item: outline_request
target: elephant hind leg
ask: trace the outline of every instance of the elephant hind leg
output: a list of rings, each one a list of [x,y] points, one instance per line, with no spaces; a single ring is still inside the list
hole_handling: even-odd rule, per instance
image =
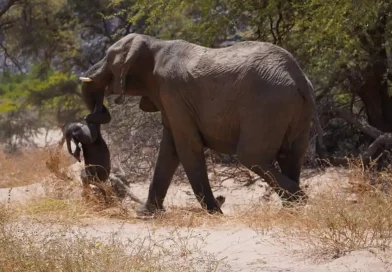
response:
[[[294,178],[294,174],[289,176],[280,172],[274,167],[272,163],[278,153],[280,147],[279,146],[282,141],[278,139],[273,139],[270,137],[266,137],[264,141],[262,136],[258,141],[254,141],[247,139],[247,141],[242,141],[243,144],[238,147],[237,154],[239,161],[246,167],[257,174],[267,182],[284,201],[298,201],[307,198],[299,186],[299,184]],[[283,141],[284,133],[281,133]]]
[[[283,174],[295,182],[299,183],[300,178],[300,174],[304,157],[308,146],[309,138],[309,128],[310,127],[306,128],[292,144],[290,148],[285,150],[277,156],[277,160],[281,170],[282,174]]]
[[[281,173],[270,163],[264,163],[259,161],[261,160],[254,159],[250,156],[242,155],[244,156],[239,157],[240,162],[246,167],[252,171],[257,174],[267,182],[283,200],[288,201],[298,201],[304,198],[306,198],[304,193],[299,186],[299,183],[291,179],[285,175]]]

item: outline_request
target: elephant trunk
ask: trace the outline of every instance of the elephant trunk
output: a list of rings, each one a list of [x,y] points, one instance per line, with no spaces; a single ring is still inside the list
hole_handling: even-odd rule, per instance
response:
[[[104,88],[99,89],[97,90],[93,83],[83,83],[82,85],[82,89],[81,94],[82,92],[82,98],[89,111],[93,112],[95,109],[97,105],[100,109],[102,107],[105,90]]]
[[[67,149],[69,153],[69,154],[73,155],[72,149],[71,146],[71,139],[68,134],[67,136],[66,134],[66,139]]]

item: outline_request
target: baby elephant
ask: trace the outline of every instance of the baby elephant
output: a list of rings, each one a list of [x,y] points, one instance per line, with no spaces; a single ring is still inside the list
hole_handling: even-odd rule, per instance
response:
[[[109,149],[105,141],[102,137],[100,128],[101,124],[106,122],[110,118],[110,114],[104,106],[101,112],[95,112],[86,116],[86,124],[80,123],[72,123],[67,126],[64,131],[64,135],[67,145],[68,152],[80,162],[81,158],[80,154],[82,149],[84,158],[85,168],[81,174],[84,190],[88,189],[89,185],[92,184],[102,183],[109,179],[111,168],[111,162]],[[74,153],[71,147],[71,141],[73,141],[76,146]],[[106,194],[102,188],[99,189],[106,197]]]

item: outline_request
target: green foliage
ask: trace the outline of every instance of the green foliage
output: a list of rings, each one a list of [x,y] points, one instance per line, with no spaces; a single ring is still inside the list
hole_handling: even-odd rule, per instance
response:
[[[323,103],[333,101],[337,106],[348,107],[356,113],[366,114],[370,124],[381,130],[392,131],[392,99],[392,75],[390,71],[392,22],[392,2],[388,0],[333,0],[329,1],[315,0],[242,0],[99,0],[32,0],[28,1],[16,1],[12,7],[2,14],[0,7],[0,63],[4,64],[0,81],[0,114],[17,110],[21,108],[38,109],[42,120],[56,119],[60,123],[80,118],[85,112],[79,95],[76,77],[71,75],[79,74],[103,57],[107,48],[119,39],[129,33],[143,33],[166,39],[182,39],[209,47],[218,47],[241,40],[255,40],[276,43],[291,52],[309,76],[319,97],[324,97]],[[377,95],[378,100],[369,99],[373,93]]]
[[[390,87],[385,89],[382,81],[392,80],[392,74],[388,68],[391,56],[392,10],[392,2],[385,0],[374,1],[366,0],[334,0],[330,1],[314,0],[304,0],[288,1],[282,0],[242,1],[220,0],[171,0],[153,1],[139,0],[130,9],[138,9],[136,15],[130,16],[129,20],[135,22],[142,18],[147,18],[145,32],[166,39],[183,39],[210,47],[216,47],[237,35],[242,40],[255,40],[275,43],[285,48],[294,55],[309,76],[318,93],[328,97],[339,106],[348,105],[353,95],[357,95],[363,103],[355,103],[357,112],[362,105],[366,107],[382,107],[382,116],[367,116],[369,120],[384,119],[372,124],[382,130],[392,131],[392,110],[392,101],[370,101],[368,92],[373,92],[388,96],[391,92]]]
[[[0,25],[5,24],[6,26],[2,27],[2,33],[6,38],[6,42],[3,46],[7,49],[8,54],[14,56],[14,63],[19,63],[19,69],[22,69],[21,58],[26,58],[32,61],[37,60],[48,65],[56,64],[56,58],[68,59],[74,57],[76,53],[77,39],[71,37],[75,37],[76,24],[77,22],[70,12],[69,7],[66,0],[31,0],[29,1],[17,1],[11,9],[0,18]]]
[[[67,74],[49,69],[42,65],[37,65],[32,68],[30,73],[24,74],[17,74],[3,73],[2,78],[3,79],[0,85],[0,99],[2,102],[0,106],[0,113],[5,113],[22,109],[38,109],[41,114],[41,119],[51,123],[61,123],[72,117],[75,118],[80,118],[84,108],[81,98],[76,76]],[[68,118],[63,117],[66,113],[73,115]]]

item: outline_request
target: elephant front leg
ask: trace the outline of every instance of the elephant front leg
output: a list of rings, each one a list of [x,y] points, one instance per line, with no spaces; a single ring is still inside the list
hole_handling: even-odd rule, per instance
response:
[[[179,159],[176,150],[172,134],[170,130],[166,128],[164,128],[157,161],[154,173],[153,179],[150,185],[147,202],[136,210],[139,215],[150,215],[159,210],[163,210],[163,202],[166,195],[172,179],[175,172],[178,167],[179,163]]]
[[[176,148],[185,171],[189,180],[194,193],[197,199],[203,208],[205,208],[211,213],[216,213],[214,212],[222,213],[220,207],[224,202],[224,198],[215,199],[208,178],[205,157],[203,150],[204,147],[198,133],[192,134],[183,134],[175,135]]]

